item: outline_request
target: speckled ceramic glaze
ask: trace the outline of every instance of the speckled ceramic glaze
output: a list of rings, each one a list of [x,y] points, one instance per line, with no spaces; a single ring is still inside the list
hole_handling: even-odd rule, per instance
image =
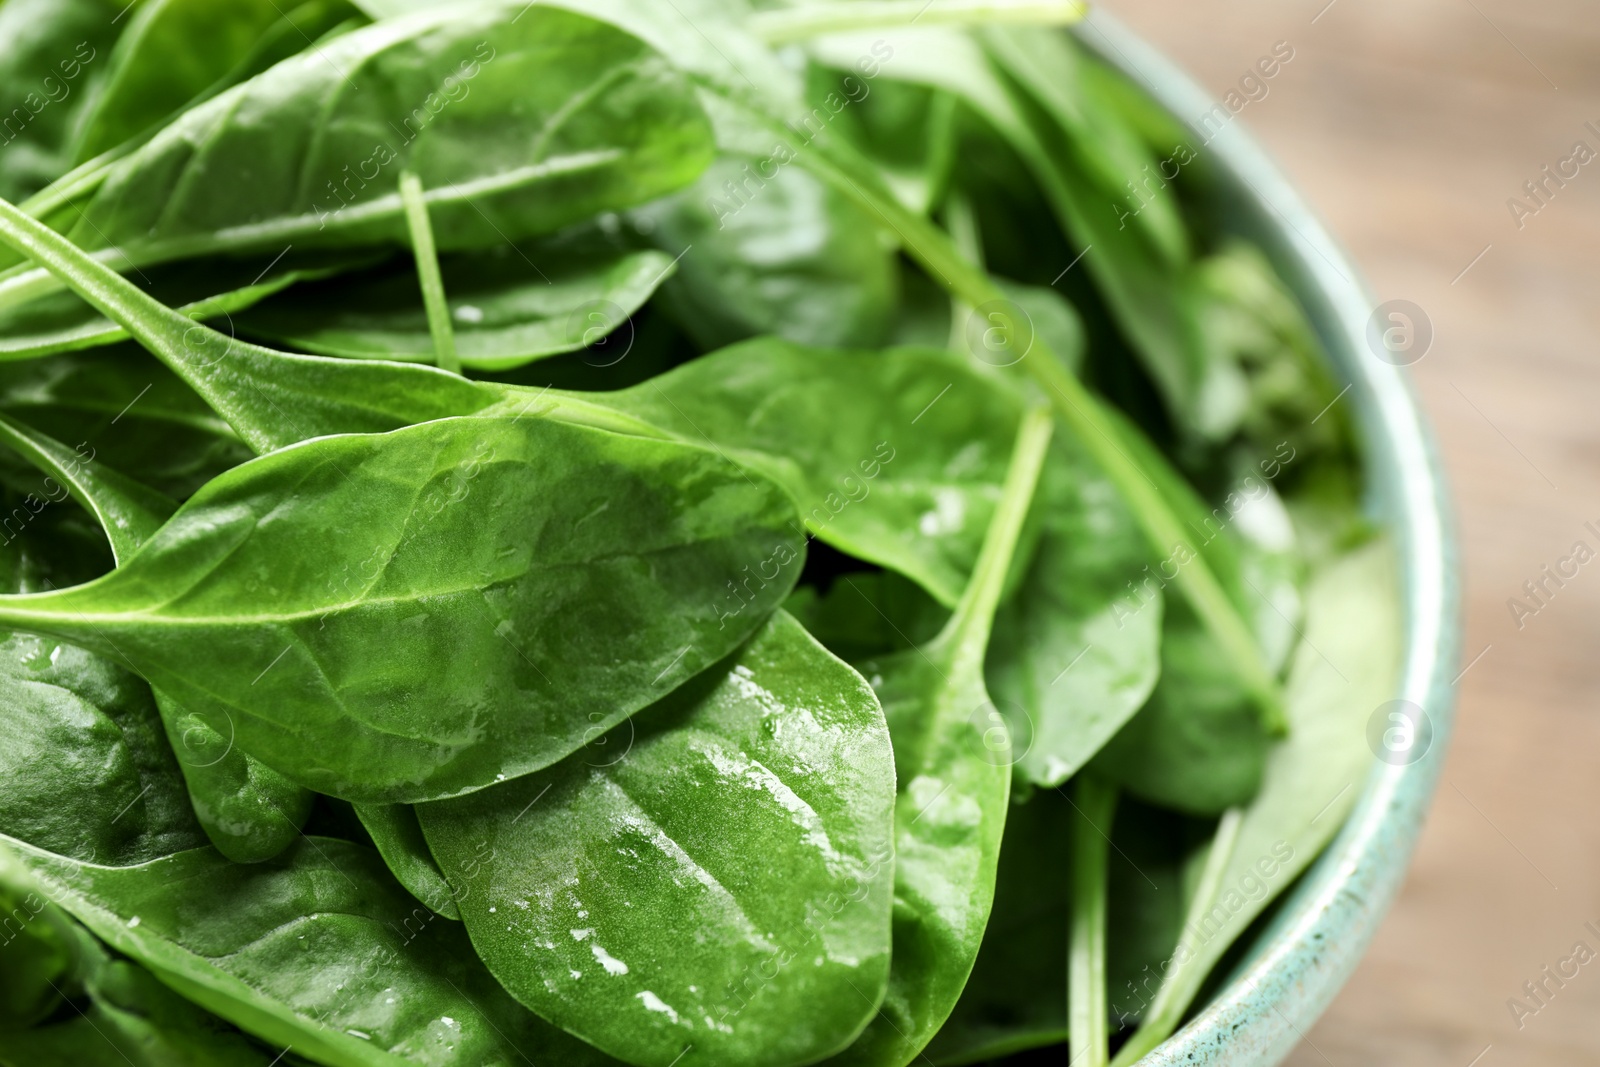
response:
[[[1460,637],[1455,550],[1440,465],[1403,369],[1379,359],[1367,345],[1368,322],[1376,306],[1347,257],[1236,117],[1195,133],[1222,186],[1215,195],[1228,228],[1254,241],[1270,256],[1307,311],[1339,377],[1351,386],[1344,398],[1357,412],[1370,470],[1370,509],[1395,535],[1400,555],[1406,625],[1401,676],[1395,696],[1423,707],[1433,729],[1432,745],[1420,760],[1402,767],[1374,760],[1360,799],[1343,830],[1304,877],[1210,1004],[1183,1029],[1140,1062],[1147,1065],[1261,1067],[1281,1063],[1346,981],[1398,890],[1436,784],[1453,722],[1454,684]],[[1130,76],[1193,130],[1216,103],[1166,59],[1103,13],[1095,12],[1076,32],[1083,43]]]

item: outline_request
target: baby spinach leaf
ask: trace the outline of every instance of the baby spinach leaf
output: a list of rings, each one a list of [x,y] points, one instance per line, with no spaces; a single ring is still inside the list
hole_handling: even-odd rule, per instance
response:
[[[1013,754],[1005,722],[988,698],[983,682],[983,656],[1000,593],[1046,457],[1053,423],[1044,408],[1024,416],[1001,498],[972,578],[948,625],[927,645],[865,664],[863,670],[882,700],[894,746],[896,771],[894,944],[888,991],[879,1013],[858,1040],[830,1064],[901,1067],[912,1061],[936,1034],[959,999],[977,955],[989,915],[1010,789]]]
[[[1013,598],[1001,608],[987,655],[986,678],[997,705],[1010,720],[1013,736],[1029,739],[1025,752],[1019,752],[1018,773],[1035,784],[1053,788],[1074,774],[1146,703],[1159,675],[1163,593],[1147,579],[1149,552],[1125,503],[1102,472],[1070,441],[1055,445],[1040,486],[1041,537],[1035,555]]]
[[[272,1067],[275,1052],[177,995],[137,964],[117,958],[57,906],[7,849],[0,849],[0,905],[7,917],[8,938],[0,944],[0,987],[5,1018],[0,1020],[0,1063],[10,1067],[68,1063],[81,1067]],[[58,1009],[55,1019],[44,1019],[41,1007]],[[63,995],[72,999],[71,1010],[60,1012]],[[15,1030],[16,1022],[41,1024]]]
[[[537,419],[499,418],[444,419],[387,434],[322,438],[248,462],[208,484],[123,566],[88,586],[0,602],[0,620],[57,634],[129,660],[156,685],[249,753],[308,788],[360,802],[411,802],[459,794],[544,767],[579,747],[589,726],[611,727],[735,648],[788,593],[804,550],[791,503],[778,486],[704,449]],[[770,572],[744,586],[734,611],[724,608],[725,587],[749,568]],[[307,537],[325,548],[308,557]]]
[[[549,232],[671,192],[697,177],[711,158],[711,130],[682,75],[643,43],[612,25],[545,5],[501,2],[424,12],[336,37],[183,114],[142,148],[113,166],[72,235],[125,268],[205,254],[404,243],[406,232],[398,186],[401,171],[414,171],[425,187],[439,245],[445,251],[479,247]],[[0,278],[0,304],[20,302],[50,286],[36,269]]]
[[[307,838],[279,857],[260,864],[231,864],[209,847],[181,852],[132,867],[95,866],[12,841],[10,847],[55,901],[113,948],[135,959],[181,996],[266,1041],[335,1067],[399,1067],[420,1062],[440,1067],[516,1062],[531,1057],[584,1067],[615,1063],[533,1017],[508,998],[478,962],[458,925],[439,920],[393,883],[375,851],[336,839]]]
[[[0,197],[10,200],[24,199],[68,171],[71,133],[94,82],[105,76],[106,57],[121,30],[118,19],[124,5],[114,0],[10,0],[0,7],[0,84],[6,86],[3,126],[4,151],[0,153]]]
[[[621,1059],[651,1067],[683,1062],[787,1065],[811,1062],[849,1043],[872,1015],[889,970],[894,768],[884,718],[867,683],[819,646],[796,622],[780,612],[724,668],[697,680],[631,723],[632,745],[620,758],[581,752],[549,771],[467,797],[417,808],[428,840],[458,890],[476,842],[485,839],[498,860],[486,869],[483,890],[459,899],[476,950],[503,985],[538,1014]]]
[[[1071,872],[1070,832],[1074,809],[1064,791],[1052,789],[1038,791],[1009,808],[997,871],[993,908],[970,978],[949,1018],[925,1051],[928,1058],[940,1067],[982,1062],[1032,1048],[1064,1043],[1068,1038],[1066,960]]]
[[[676,196],[635,211],[634,221],[657,247],[680,257],[677,274],[664,289],[668,308],[704,348],[714,348],[757,335],[772,334],[791,341],[820,346],[858,346],[881,343],[887,336],[896,310],[898,273],[893,246],[860,207],[801,168],[783,165],[786,158],[729,154],[721,156],[694,184]]]
[[[388,805],[355,805],[355,812],[394,876],[412,895],[444,918],[459,920],[461,916],[451,888],[427,844],[415,810],[409,805],[392,804]]]
[[[234,739],[187,712],[160,691],[153,692],[168,741],[179,758],[195,813],[211,841],[229,858],[237,862],[253,862],[275,856],[298,835],[311,806],[311,794],[234,747]],[[177,506],[171,500],[32,429],[0,415],[0,440],[58,481],[102,525],[119,564],[153,537]]]
[[[79,121],[72,162],[84,162],[153,129],[196,100],[253,75],[305,48],[310,41],[358,13],[342,0],[326,0],[283,7],[271,0],[236,0],[222,7],[201,0],[145,0],[126,19],[125,28],[105,59],[104,79],[95,86],[94,98]]]
[[[640,309],[675,267],[669,255],[649,250],[626,252],[590,246],[549,243],[496,248],[441,258],[444,289],[449,296],[456,344],[464,367],[491,372],[511,369],[542,358],[585,348]],[[390,263],[365,273],[298,288],[233,318],[239,330],[320,355],[431,363],[433,350],[426,315],[418,297],[416,273],[406,264]]]
[[[894,349],[878,352],[822,351],[762,338],[698,359],[625,391],[607,394],[548,394],[543,398],[557,404],[602,406],[689,442],[709,444],[734,461],[776,479],[792,496],[810,533],[854,556],[906,573],[948,606],[958,601],[975,561],[1001,485],[1020,409],[1018,396],[952,352],[930,349]]]
[[[148,688],[131,672],[80,648],[23,632],[0,636],[0,703],[7,709],[7,725],[0,738],[0,832],[63,854],[94,863],[133,863],[201,842]]]
[[[1292,437],[1297,461],[1348,451],[1351,447],[1345,408],[1333,406],[1341,391],[1329,372],[1303,312],[1258,248],[1235,240],[1196,264],[1187,293],[1198,340],[1209,364],[1228,369],[1238,379],[1230,397],[1217,396],[1218,402],[1233,400],[1232,418],[1213,420],[1228,431],[1237,430],[1263,454],[1271,454]]]
[[[1332,562],[1314,577],[1308,592],[1305,638],[1295,650],[1287,690],[1292,733],[1268,755],[1259,794],[1241,811],[1225,815],[1201,889],[1190,902],[1180,942],[1143,1026],[1116,1056],[1117,1066],[1131,1064],[1175,1030],[1210,970],[1269,902],[1286,888],[1329,841],[1356,800],[1371,759],[1365,728],[1372,711],[1390,697],[1399,669],[1402,621],[1397,599],[1392,545],[1379,539]]]

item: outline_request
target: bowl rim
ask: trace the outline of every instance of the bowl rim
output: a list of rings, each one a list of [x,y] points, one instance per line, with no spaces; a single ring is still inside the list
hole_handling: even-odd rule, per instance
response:
[[[1143,1065],[1269,1067],[1286,1058],[1349,977],[1399,890],[1439,776],[1454,723],[1454,695],[1461,634],[1456,542],[1442,465],[1405,370],[1377,358],[1366,340],[1377,305],[1347,255],[1231,109],[1216,130],[1198,124],[1221,106],[1170,60],[1102,10],[1095,7],[1073,33],[1084,46],[1136,82],[1198,137],[1225,196],[1238,209],[1231,228],[1259,244],[1301,302],[1338,375],[1348,388],[1369,466],[1369,507],[1392,530],[1399,562],[1405,635],[1397,697],[1420,705],[1433,729],[1432,743],[1422,758],[1406,766],[1375,760],[1357,803],[1337,836],[1303,876],[1213,999],[1180,1030],[1139,1062]]]

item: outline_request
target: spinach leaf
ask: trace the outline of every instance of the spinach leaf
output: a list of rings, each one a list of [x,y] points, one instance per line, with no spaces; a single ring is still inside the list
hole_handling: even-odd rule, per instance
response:
[[[134,958],[184,998],[265,1040],[334,1067],[398,1067],[419,1062],[441,1067],[514,1062],[532,1056],[584,1067],[615,1063],[532,1016],[511,1001],[476,960],[459,925],[437,920],[391,880],[376,852],[335,838],[305,838],[283,855],[259,864],[231,864],[209,847],[180,852],[133,867],[94,866],[10,840],[10,848],[56,902],[117,951]]]
[[[455,339],[463,366],[481,371],[502,371],[590,345],[640,309],[675,268],[669,255],[649,250],[626,252],[572,242],[550,242],[442,257],[443,286],[450,298]],[[431,362],[434,354],[426,315],[418,297],[415,271],[405,264],[396,263],[318,285],[305,285],[233,318],[241,331],[318,354],[354,358]]]
[[[356,814],[394,876],[412,895],[444,918],[459,920],[461,916],[450,886],[427,844],[415,810],[410,805],[393,804],[389,805],[355,805]]]
[[[321,438],[250,461],[209,483],[122,567],[87,586],[0,602],[0,620],[58,635],[126,659],[157,686],[250,754],[308,788],[360,802],[412,802],[455,795],[544,767],[577,748],[591,725],[607,729],[736,648],[787,595],[804,549],[791,504],[778,486],[701,448],[534,418],[443,419],[386,434]],[[725,608],[726,587],[749,568],[762,574]],[[326,548],[311,558],[302,550],[309,537]]]
[[[615,411],[683,441],[709,445],[736,462],[775,479],[790,493],[810,534],[854,556],[905,573],[948,606],[961,597],[998,496],[1021,407],[1018,396],[967,361],[943,349],[826,352],[762,338],[700,358],[628,390],[606,394],[544,393],[546,403],[574,406],[568,417],[559,405],[551,416],[578,418],[581,405]]]
[[[1104,474],[1070,441],[1055,445],[1040,486],[1041,538],[1033,560],[1012,599],[1001,608],[987,656],[986,678],[997,705],[1009,718],[1013,736],[1029,739],[1025,752],[1019,752],[1018,773],[1035,784],[1053,788],[1074,774],[1146,703],[1159,675],[1164,594],[1147,579],[1148,550],[1126,505]]]
[[[1365,725],[1372,712],[1389,697],[1398,674],[1401,625],[1391,544],[1378,539],[1322,568],[1309,587],[1305,638],[1295,651],[1288,686],[1292,734],[1268,755],[1259,793],[1247,807],[1224,817],[1201,887],[1189,904],[1181,939],[1142,1027],[1117,1055],[1115,1065],[1131,1064],[1174,1031],[1211,969],[1256,916],[1304,870],[1336,832],[1355,800],[1372,755],[1367,749]]]
[[[931,1062],[943,1067],[982,1062],[1032,1048],[1063,1043],[1067,1040],[1067,953],[1071,878],[1070,834],[1074,810],[1067,794],[1057,789],[1039,790],[1009,808],[997,871],[993,909],[969,980],[949,1018],[925,1051]]]
[[[628,207],[679,188],[696,177],[711,158],[710,128],[683,77],[644,44],[611,25],[544,5],[500,2],[434,11],[343,34],[185,113],[138,151],[115,164],[72,232],[75,240],[125,268],[208,254],[404,243],[406,232],[398,186],[401,171],[414,171],[425,186],[441,250],[468,249],[555,231],[606,210]],[[0,276],[0,306],[25,300],[55,286],[36,268]]]
[[[820,346],[860,346],[880,343],[886,338],[896,310],[898,273],[894,247],[863,209],[810,174],[767,155],[724,154],[694,184],[676,196],[635,211],[634,222],[659,249],[681,257],[677,274],[665,288],[668,309],[704,348],[714,348],[757,335],[772,334],[791,341]]]
[[[80,118],[74,140],[73,163],[83,163],[153,129],[193,102],[243,80],[304,49],[315,38],[358,14],[342,0],[321,0],[289,6],[287,11],[272,0],[237,0],[221,7],[202,0],[144,0],[124,23],[125,28],[107,57],[103,79],[94,86],[93,99]]]
[[[7,937],[0,945],[0,986],[4,1017],[0,1019],[0,1063],[12,1067],[70,1063],[78,1067],[272,1067],[274,1052],[177,995],[136,964],[112,956],[97,940],[50,901],[47,893],[6,849],[0,849],[0,906],[7,918]],[[71,999],[70,1013],[61,1011],[64,996]]]
[[[7,726],[0,740],[0,831],[90,862],[127,864],[200,842],[149,688],[131,672],[83,649],[29,633],[5,632],[0,633],[0,705],[7,709]],[[24,512],[29,522],[14,534],[7,525],[4,548],[6,579],[14,590],[32,584],[24,554],[34,515]],[[47,479],[37,499],[40,512],[65,499],[68,492],[52,479]]]
[[[233,741],[159,691],[153,692],[165,733],[179,759],[195,813],[210,840],[229,858],[238,862],[253,862],[276,855],[298,835],[311,807],[311,794],[233,747]],[[177,507],[171,500],[28,427],[0,415],[0,440],[59,482],[102,525],[119,564],[152,538]]]
[[[849,1043],[872,1016],[889,971],[894,771],[883,714],[865,681],[819,646],[796,622],[779,613],[727,664],[637,718],[630,748],[619,758],[584,752],[542,774],[418,810],[429,842],[458,891],[476,841],[487,841],[498,860],[486,870],[483,890],[459,898],[466,927],[486,965],[516,997],[547,1019],[627,1062],[659,1067],[675,1062],[794,1064],[811,1062]]]
[[[896,754],[894,947],[888,990],[880,1011],[860,1038],[831,1063],[901,1067],[916,1058],[945,1022],[967,982],[988,921],[1010,789],[1013,754],[1005,724],[983,689],[983,656],[997,603],[1047,453],[1052,424],[1043,408],[1024,416],[1002,496],[972,579],[949,623],[930,644],[862,666],[882,700]]]
[[[5,98],[0,101],[0,136],[5,148],[0,153],[0,197],[10,200],[23,199],[49,184],[69,169],[72,131],[93,83],[105,76],[106,57],[121,30],[117,19],[124,6],[116,0],[10,0],[0,7],[0,84],[5,86]]]
[[[1320,355],[1318,343],[1300,308],[1258,248],[1234,240],[1197,263],[1187,288],[1195,330],[1208,364],[1237,379],[1230,398],[1218,394],[1218,401],[1233,400],[1232,417],[1208,419],[1227,431],[1237,431],[1263,455],[1271,454],[1292,438],[1297,461],[1354,452],[1344,409],[1332,406],[1341,393]]]
[[[0,698],[7,710],[7,726],[0,744],[5,789],[0,791],[0,831],[91,863],[132,863],[201,842],[148,688],[131,672],[80,648],[24,633],[8,633],[0,641]]]

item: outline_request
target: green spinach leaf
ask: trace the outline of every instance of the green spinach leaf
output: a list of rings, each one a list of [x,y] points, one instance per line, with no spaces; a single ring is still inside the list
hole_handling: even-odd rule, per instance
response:
[[[312,802],[311,794],[234,747],[232,736],[224,736],[159,691],[153,692],[166,735],[179,759],[195,813],[211,841],[231,860],[250,863],[277,855],[299,834]],[[152,538],[177,507],[172,501],[65,445],[0,415],[0,440],[60,483],[99,522],[119,563]]]
[[[106,58],[103,79],[94,86],[93,99],[79,120],[73,147],[73,163],[83,163],[154,129],[191,104],[258,73],[304,49],[314,39],[359,14],[343,0],[317,0],[283,7],[271,0],[239,0],[220,6],[201,0],[144,0],[126,19],[123,31]]]
[[[138,151],[115,164],[72,232],[75,240],[124,268],[207,254],[405,243],[406,230],[398,187],[401,171],[414,171],[425,185],[441,250],[475,248],[546,233],[670,192],[696,178],[710,160],[711,130],[682,75],[648,47],[612,25],[547,6],[500,2],[423,13],[338,36],[185,113]],[[55,286],[35,268],[0,277],[0,305],[19,302]]]
[[[811,1062],[849,1043],[872,1016],[889,971],[894,770],[884,717],[866,682],[819,646],[795,621],[779,613],[726,665],[636,718],[625,754],[582,752],[550,771],[457,800],[418,807],[425,834],[456,886],[478,840],[486,840],[498,859],[486,872],[484,889],[459,898],[468,931],[490,969],[513,994],[551,1022],[632,1063],[663,1067],[675,1061],[787,1065]]]
[[[444,419],[387,434],[321,438],[259,458],[213,480],[125,564],[93,584],[0,602],[0,620],[62,636],[127,660],[156,685],[251,755],[309,788],[359,802],[412,802],[454,795],[544,767],[577,748],[587,728],[612,726],[731,651],[784,599],[797,574],[803,546],[791,504],[778,486],[701,448],[537,419],[501,418]],[[759,571],[728,608],[726,588],[749,568]],[[309,537],[327,547],[313,557],[302,551]]]
[[[4,1018],[0,1018],[0,1063],[10,1067],[69,1063],[77,1067],[272,1067],[275,1052],[177,995],[137,964],[117,958],[57,906],[7,849],[0,848],[0,905],[7,917],[7,937],[0,945],[0,990],[4,990]],[[70,997],[70,1009],[61,1001]]]
[[[390,877],[375,851],[336,839],[306,838],[286,853],[262,864],[231,864],[209,847],[180,852],[133,867],[106,867],[83,863],[17,842],[8,844],[53,900],[116,950],[134,958],[184,998],[260,1038],[335,1067],[401,1067],[419,1062],[437,1067],[516,1063],[533,1056],[583,1067],[616,1063],[533,1017],[508,998],[473,955],[462,929],[421,908]]]
[[[444,287],[449,299],[457,348],[464,367],[500,372],[595,343],[640,309],[675,268],[670,256],[650,250],[622,252],[563,241],[459,254],[441,258]],[[433,345],[414,270],[407,264],[388,264],[363,274],[297,288],[233,318],[241,331],[320,355],[432,363]]]
[[[676,196],[633,212],[634,222],[658,248],[680,257],[677,274],[666,286],[667,307],[704,348],[714,348],[757,335],[772,334],[791,341],[820,346],[857,346],[881,343],[887,336],[896,311],[898,274],[894,247],[863,209],[804,170],[774,157],[726,154],[717,160],[694,184]]]

